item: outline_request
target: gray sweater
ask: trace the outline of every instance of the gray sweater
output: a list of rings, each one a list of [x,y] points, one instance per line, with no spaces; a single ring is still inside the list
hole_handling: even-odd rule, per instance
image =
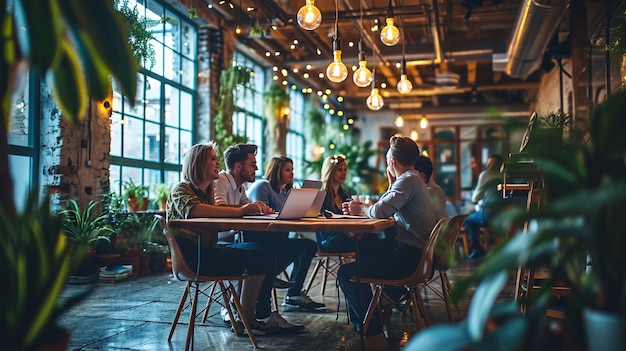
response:
[[[410,170],[401,174],[392,185],[391,189],[384,193],[379,200],[365,211],[366,215],[371,218],[388,218],[393,216],[396,222],[396,241],[403,244],[423,249],[436,223],[435,213],[428,189],[416,170]]]

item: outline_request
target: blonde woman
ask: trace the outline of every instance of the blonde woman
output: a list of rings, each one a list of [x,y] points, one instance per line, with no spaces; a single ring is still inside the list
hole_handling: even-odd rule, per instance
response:
[[[342,214],[342,203],[352,200],[350,194],[343,186],[347,178],[348,164],[344,156],[340,155],[331,155],[324,160],[321,171],[322,189],[326,191],[326,197],[322,209],[322,213],[331,212],[337,214]],[[356,238],[351,238],[347,236],[342,232],[317,232],[316,237],[319,250],[326,253],[336,253],[355,252],[357,243],[361,244],[360,249],[363,250],[374,240],[378,239],[377,235],[369,234],[362,237],[361,242]],[[362,250],[360,255],[367,255]]]

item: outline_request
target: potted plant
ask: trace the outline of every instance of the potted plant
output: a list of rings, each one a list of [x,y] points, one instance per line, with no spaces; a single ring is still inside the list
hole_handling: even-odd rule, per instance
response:
[[[23,212],[14,217],[9,217],[4,208],[0,209],[0,232],[2,236],[0,243],[0,264],[3,268],[3,287],[0,291],[0,339],[4,348],[8,350],[30,350],[60,344],[64,351],[69,340],[69,332],[57,324],[58,317],[90,292],[89,288],[79,295],[62,299],[60,297],[70,274],[80,260],[80,251],[72,250],[67,239],[62,230],[63,222],[62,217],[50,213],[48,197],[39,204],[37,191],[33,191]]]
[[[164,183],[159,184],[155,184],[153,187],[153,195],[152,200],[154,204],[158,207],[159,211],[165,212],[166,208],[166,204],[169,193],[170,187]]]
[[[556,296],[552,287],[557,282],[564,283],[570,290],[571,298],[565,307],[567,340],[579,345],[586,339],[588,349],[593,351],[596,341],[608,341],[612,349],[626,348],[623,331],[626,327],[626,242],[626,222],[622,219],[626,211],[626,139],[623,133],[626,123],[623,115],[626,110],[626,90],[613,95],[595,110],[590,120],[588,138],[571,138],[570,143],[551,148],[531,147],[527,152],[540,167],[544,178],[545,190],[541,207],[527,211],[513,210],[505,212],[492,223],[503,231],[527,221],[531,224],[527,232],[518,234],[489,256],[471,278],[456,284],[456,294],[479,282],[471,303],[466,322],[453,326],[440,326],[420,332],[411,343],[411,349],[435,348],[453,340],[457,348],[488,346],[494,349],[541,349],[541,340],[546,337],[546,309]],[[507,280],[509,273],[519,266],[532,269],[545,268],[549,274],[538,292],[534,292],[529,301],[517,300],[530,306],[523,318],[515,303],[493,304]],[[599,319],[615,325],[602,324],[592,338],[582,333],[600,325]],[[586,260],[592,262],[589,270],[585,270]],[[611,330],[617,331],[617,335],[609,335]],[[584,322],[590,316],[593,322]]]
[[[233,65],[232,62],[229,68],[221,72],[220,78],[219,97],[219,101],[215,112],[214,127],[215,139],[218,144],[218,149],[223,151],[229,146],[239,143],[246,143],[247,137],[233,134],[232,121],[232,115],[235,110],[234,97],[235,88],[249,86],[253,72],[250,68],[238,65]]]
[[[146,210],[149,204],[148,198],[149,186],[136,184],[132,179],[126,181],[122,181],[123,198],[125,198],[127,202],[127,207],[130,212],[142,211]]]
[[[290,97],[284,87],[272,82],[267,90],[263,95],[264,107],[264,116],[267,123],[268,139],[271,141],[270,146],[270,155],[286,155],[286,140],[289,116],[288,112]]]
[[[114,230],[111,225],[107,223],[107,217],[106,213],[96,213],[95,210],[100,205],[100,201],[90,201],[88,205],[83,208],[82,204],[76,199],[70,199],[67,203],[67,209],[58,212],[62,219],[64,233],[69,240],[70,246],[73,250],[74,256],[80,257],[84,251],[85,256],[75,272],[71,274],[75,276],[92,276],[95,271],[95,244],[100,240],[110,242],[109,236]]]

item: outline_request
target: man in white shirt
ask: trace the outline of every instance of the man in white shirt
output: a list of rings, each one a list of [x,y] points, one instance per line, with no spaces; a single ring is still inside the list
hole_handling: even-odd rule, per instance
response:
[[[261,201],[252,202],[246,195],[246,190],[247,182],[255,182],[255,173],[258,168],[256,158],[257,146],[253,144],[237,144],[227,148],[224,152],[224,162],[227,169],[219,173],[219,178],[214,181],[214,197],[216,205],[227,206],[237,206],[249,203],[255,203],[260,205],[265,213],[274,212],[265,202]],[[290,284],[275,278],[275,276],[267,276],[262,285],[257,302],[257,306],[261,303],[265,304],[270,301],[269,297],[274,286],[281,287]],[[284,331],[296,331],[304,329],[304,326],[294,325],[285,320],[276,310],[272,314],[272,327],[277,327]],[[222,315],[225,322],[228,322],[228,313],[224,307]],[[220,236],[220,240],[226,240],[227,236]]]

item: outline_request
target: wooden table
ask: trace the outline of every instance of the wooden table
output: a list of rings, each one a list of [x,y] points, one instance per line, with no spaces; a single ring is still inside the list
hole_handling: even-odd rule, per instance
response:
[[[314,232],[318,231],[331,232],[347,232],[358,233],[379,232],[394,225],[395,221],[391,218],[383,219],[348,219],[306,218],[298,220],[252,219],[233,218],[195,218],[191,219],[178,219],[169,221],[169,226],[173,228],[188,230],[197,233],[212,231],[240,230],[247,231],[275,231]]]

